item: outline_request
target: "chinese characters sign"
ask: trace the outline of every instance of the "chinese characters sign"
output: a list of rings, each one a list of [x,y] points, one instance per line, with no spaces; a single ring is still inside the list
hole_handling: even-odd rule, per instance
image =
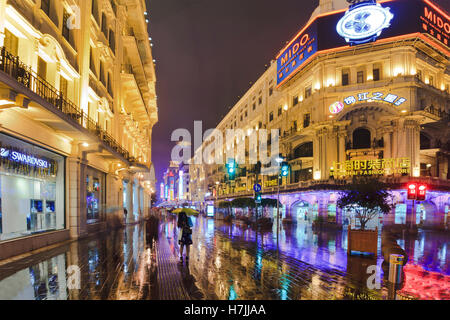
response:
[[[420,16],[422,31],[430,35],[441,42],[448,46],[449,46],[450,36],[450,25],[449,16],[444,12],[432,4],[427,2],[424,6],[424,10],[422,15]]]
[[[409,158],[390,158],[388,159],[358,160],[350,160],[343,162],[336,163],[335,161],[333,164],[333,168],[331,175],[335,177],[362,176],[380,175],[389,174],[409,174],[411,170],[411,163]]]
[[[349,96],[344,99],[345,105],[350,105],[361,102],[371,102],[378,101],[388,103],[397,106],[401,105],[408,100],[407,99],[391,93],[385,94],[382,92],[362,92],[364,93],[359,93],[355,95]]]

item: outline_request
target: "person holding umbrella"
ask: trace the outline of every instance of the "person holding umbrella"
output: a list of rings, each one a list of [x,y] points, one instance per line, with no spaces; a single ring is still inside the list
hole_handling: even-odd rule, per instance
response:
[[[188,216],[187,213],[191,214],[191,212],[186,212],[190,209],[182,208],[184,209],[177,209],[172,212],[178,213],[178,221],[177,225],[179,229],[180,238],[179,236],[180,252],[180,262],[183,263],[183,255],[184,247],[186,247],[186,262],[188,263],[189,260],[190,246],[193,243],[192,238],[192,230],[193,224],[191,220]]]

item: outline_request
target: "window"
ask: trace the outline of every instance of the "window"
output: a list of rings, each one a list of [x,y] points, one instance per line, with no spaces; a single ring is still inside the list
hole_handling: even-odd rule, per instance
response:
[[[293,106],[296,106],[298,104],[299,100],[298,96],[295,96],[293,99]]]
[[[279,117],[282,113],[282,107],[279,107],[278,110],[278,115]]]
[[[92,47],[90,47],[90,69],[94,74],[95,75],[97,76],[94,60]]]
[[[13,55],[16,56],[18,56],[18,38],[7,29],[5,29],[5,33],[4,46],[6,50],[7,51]]]
[[[273,121],[273,120],[274,115],[272,111],[269,115],[269,122]]]
[[[310,114],[308,113],[306,114],[304,114],[303,121],[303,128],[305,128],[309,127],[310,123]]]
[[[246,111],[245,110],[244,116],[247,117],[248,116],[248,112]]]
[[[68,87],[68,81],[62,76],[60,76],[60,92],[62,96],[67,97]]]
[[[296,159],[302,157],[313,157],[313,142],[307,142],[302,144],[295,149],[294,150],[294,159]]]
[[[0,217],[0,241],[26,236],[39,233],[64,229],[65,204],[64,169],[64,158],[57,154],[4,134],[0,134],[0,144],[6,151],[19,153],[24,157],[45,161],[45,164],[33,164],[29,162],[18,162],[11,157],[2,158],[2,166],[0,166],[0,197],[2,206]]]
[[[243,117],[241,113],[240,120],[241,121],[243,121]]]
[[[106,198],[105,185],[106,187],[106,174],[90,167],[88,167],[86,171],[87,171],[86,180],[86,187],[87,195],[86,208],[87,222],[88,224],[96,222],[102,220],[104,217],[103,213],[104,205]]]
[[[373,81],[379,81],[380,79],[380,69],[376,68],[378,69],[373,69]]]
[[[353,133],[353,149],[366,149],[371,148],[371,134],[369,130],[364,128],[357,128]]]
[[[38,57],[38,61],[37,72],[38,76],[43,79],[46,80],[47,70],[47,64],[42,58]]]
[[[104,64],[101,60],[100,65],[100,80],[104,86],[105,85],[106,85],[104,70]]]
[[[258,126],[259,129],[262,128],[262,122],[260,122],[259,121]]]
[[[256,103],[253,103],[253,110],[257,109],[256,108]]]
[[[50,17],[50,1],[52,0],[41,0],[41,8],[48,17]]]
[[[262,103],[262,97],[259,97],[258,102],[260,106]]]
[[[105,13],[102,14],[101,30],[105,36],[106,37],[108,36],[107,31],[107,19]]]
[[[70,42],[70,31],[68,26],[68,22],[70,18],[70,14],[65,10],[64,11],[63,18],[62,33],[63,37],[69,42]]]
[[[364,71],[358,71],[357,74],[357,83],[364,83]]]
[[[273,87],[270,87],[269,90],[269,95],[270,97],[273,93]]]
[[[109,94],[110,94],[112,98],[113,97],[112,82],[111,77],[112,79],[111,73],[108,73],[107,86],[107,90]]]
[[[97,22],[98,25],[99,23],[99,14],[98,7],[98,3],[97,1],[99,0],[92,0],[92,8],[91,12],[94,17],[96,22]]]
[[[311,86],[310,86],[306,88],[305,89],[305,99],[311,96],[312,92]]]
[[[349,85],[349,73],[347,72],[343,72],[342,75],[342,86],[346,86]]]
[[[423,133],[421,131],[420,136],[420,149],[423,150],[427,149],[431,149],[431,139]]]
[[[429,85],[434,86],[434,80],[433,76],[429,76]]]
[[[115,35],[112,29],[110,29],[109,32],[109,46],[111,49],[114,54],[115,52]]]

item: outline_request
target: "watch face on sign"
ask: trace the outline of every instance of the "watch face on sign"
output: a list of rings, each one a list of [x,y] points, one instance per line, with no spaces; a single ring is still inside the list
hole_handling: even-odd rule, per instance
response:
[[[362,3],[362,4],[351,6],[344,16],[338,23],[336,28],[339,35],[345,38],[350,45],[366,43],[366,42],[375,41],[377,37],[381,35],[382,30],[389,27],[390,23],[394,16],[390,11],[390,8],[384,8],[380,5],[375,3]]]

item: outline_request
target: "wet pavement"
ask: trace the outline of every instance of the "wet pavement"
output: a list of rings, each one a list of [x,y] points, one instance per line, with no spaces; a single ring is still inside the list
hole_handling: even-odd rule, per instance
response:
[[[160,222],[158,234],[146,232],[145,225],[136,225],[66,244],[0,267],[0,299],[66,300],[105,299],[117,300],[124,299],[213,299],[228,300],[244,299],[248,300],[349,299],[450,299],[450,269],[447,249],[449,242],[449,234],[426,232],[421,232],[416,236],[396,240],[409,256],[409,262],[404,268],[404,282],[398,290],[388,288],[382,266],[383,259],[379,248],[378,258],[358,256],[347,256],[347,233],[342,231],[314,232],[309,225],[285,226],[277,238],[276,225],[271,232],[258,233],[250,228],[227,224],[210,218],[194,217],[193,244],[188,265],[179,263],[176,221],[169,217]],[[381,288],[369,289],[367,283],[373,280],[367,270],[370,265],[378,265]],[[81,275],[76,278],[78,266]]]

